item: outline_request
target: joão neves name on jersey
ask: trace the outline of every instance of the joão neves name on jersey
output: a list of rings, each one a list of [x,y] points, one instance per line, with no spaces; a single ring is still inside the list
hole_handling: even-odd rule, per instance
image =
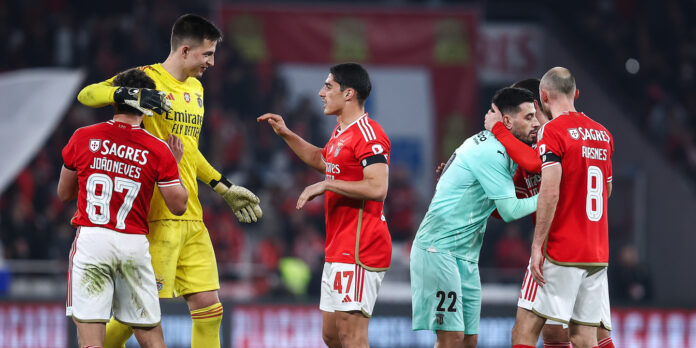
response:
[[[130,146],[120,145],[109,140],[100,140],[92,139],[90,142],[90,151],[95,152],[99,151],[99,142],[101,142],[101,151],[98,153],[105,156],[114,156],[135,162],[143,167],[147,162],[148,150],[136,149]],[[128,176],[134,179],[140,178],[141,168],[137,166],[110,159],[106,157],[94,157],[90,169],[106,171]]]

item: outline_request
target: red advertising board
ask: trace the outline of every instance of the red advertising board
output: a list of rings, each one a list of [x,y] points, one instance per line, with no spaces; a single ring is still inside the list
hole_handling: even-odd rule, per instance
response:
[[[478,91],[478,81],[476,71],[476,46],[479,11],[474,8],[464,8],[440,10],[396,10],[392,8],[368,8],[273,6],[236,5],[223,5],[219,12],[226,37],[246,60],[257,64],[261,71],[272,71],[269,66],[278,63],[332,64],[351,61],[367,65],[394,66],[414,66],[427,67],[430,72],[436,119],[435,133],[437,157],[447,158],[460,143],[463,135],[472,133],[480,127],[480,117],[477,113]]]
[[[67,347],[68,319],[65,315],[65,306],[60,303],[6,303],[0,303],[0,343],[2,347],[25,348],[58,348]]]

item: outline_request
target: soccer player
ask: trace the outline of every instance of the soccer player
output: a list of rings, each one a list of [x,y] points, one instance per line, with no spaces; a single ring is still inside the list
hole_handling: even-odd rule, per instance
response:
[[[513,177],[517,166],[506,153],[505,149],[490,132],[484,130],[466,140],[451,156],[438,182],[434,196],[417,232],[412,248],[410,265],[413,319],[413,330],[434,330],[438,336],[434,347],[475,347],[477,343],[481,303],[481,289],[478,268],[478,260],[488,217],[497,208],[504,221],[512,221],[536,211],[536,197],[521,199],[516,199]],[[505,124],[518,139],[530,145],[534,142],[539,125],[535,117],[534,97],[531,92],[517,88],[503,88],[497,92],[492,101],[502,111]]]
[[[517,171],[514,178],[516,192],[518,198],[530,197],[538,193],[541,180],[541,161],[536,150],[536,144],[531,147],[517,140],[502,123],[502,114],[494,107],[493,112],[489,112],[485,118],[485,128],[493,133],[506,149],[510,156],[518,165]],[[549,319],[544,325],[541,334],[545,348],[571,348],[566,324]],[[533,281],[528,267],[522,285],[518,302],[518,306],[527,310],[531,310],[538,285]],[[540,79],[532,78],[516,82],[512,87],[524,88],[534,93],[537,111],[536,116],[542,126],[549,121],[543,111],[539,94]],[[614,348],[609,329],[598,327],[597,334],[599,348]],[[603,312],[603,322],[610,324],[610,308],[605,308]],[[576,89],[575,101],[578,97],[580,91]],[[535,214],[531,214],[534,221]]]
[[[143,117],[142,111],[122,103],[117,103],[113,120],[79,129],[72,136],[62,152],[64,162],[58,185],[58,197],[64,201],[78,199],[78,208],[72,220],[77,232],[71,249],[67,288],[66,314],[72,317],[77,327],[80,347],[100,347],[104,344],[105,325],[113,308],[114,317],[133,328],[139,343],[144,347],[164,347],[156,283],[146,236],[148,232],[147,218],[154,187],[156,182],[165,204],[173,215],[183,215],[187,208],[188,192],[181,182],[177,163],[183,155],[183,145],[176,136],[169,135],[168,144],[139,127]],[[140,70],[132,69],[115,76],[113,86],[130,86],[136,93],[139,88],[155,88],[155,82]]]
[[[371,83],[367,71],[359,64],[346,63],[333,66],[319,94],[324,104],[324,114],[337,116],[337,124],[328,142],[323,149],[310,144],[287,128],[281,116],[273,114],[265,114],[258,118],[258,122],[267,122],[303,162],[326,176],[324,180],[306,187],[297,201],[297,209],[301,209],[307,201],[323,194],[325,201],[326,228],[325,263],[322,278],[320,306],[323,321],[322,332],[325,343],[332,348],[368,347],[368,325],[383,277],[390,265],[392,248],[391,240],[383,210],[383,202],[387,194],[390,141],[380,125],[369,117],[364,108],[364,104],[371,91]]]
[[[512,335],[513,347],[534,347],[544,322],[549,319],[568,324],[570,339],[574,347],[597,347],[597,327],[611,328],[607,312],[609,305],[606,271],[608,259],[608,228],[606,211],[607,199],[611,192],[613,140],[608,130],[585,115],[576,111],[574,104],[576,93],[575,81],[569,70],[557,66],[546,73],[540,83],[540,95],[543,107],[552,120],[543,126],[539,132],[537,149],[542,161],[542,177],[530,266],[531,276],[538,287],[534,287],[536,294],[532,299],[531,311],[519,306]]]
[[[170,134],[178,135],[186,146],[180,169],[183,182],[191,193],[186,213],[180,216],[173,215],[166,209],[161,193],[156,189],[153,197],[149,216],[150,232],[148,236],[160,298],[183,296],[187,303],[193,320],[192,335],[192,348],[220,347],[219,332],[223,309],[218,297],[219,282],[214,250],[207,230],[203,222],[202,210],[198,195],[197,178],[208,184],[225,199],[241,222],[249,223],[261,217],[258,198],[247,189],[234,185],[211,166],[197,148],[204,114],[203,89],[199,79],[208,68],[213,66],[216,46],[222,37],[217,27],[206,19],[197,15],[187,14],[177,19],[172,28],[171,51],[164,63],[139,67],[156,82],[156,90],[141,89],[134,93],[130,88],[113,86],[113,79],[85,87],[78,96],[80,103],[92,107],[99,107],[110,104],[126,102],[146,110],[153,109],[154,115],[143,120],[144,128],[162,140]],[[106,347],[123,347],[131,333],[128,327],[113,319],[107,326]]]

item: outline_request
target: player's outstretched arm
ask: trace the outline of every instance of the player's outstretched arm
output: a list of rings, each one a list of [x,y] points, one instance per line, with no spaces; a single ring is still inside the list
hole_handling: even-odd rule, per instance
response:
[[[519,199],[515,198],[498,199],[494,201],[499,214],[505,222],[513,221],[528,215],[536,211],[537,207],[537,195],[532,197]]]
[[[542,169],[542,178],[537,208],[537,217],[532,246],[530,266],[534,278],[536,282],[543,285],[544,281],[542,270],[543,259],[542,250],[542,246],[548,236],[551,225],[555,214],[560,192],[560,184],[562,176],[562,168],[560,163],[552,165],[548,165]]]
[[[143,88],[115,87],[112,84],[113,78],[102,82],[89,85],[83,88],[78,95],[78,101],[86,106],[93,107],[101,107],[116,103],[124,103],[137,109],[149,116],[153,116],[153,112],[161,114],[171,110],[171,102],[166,99],[166,93],[158,90]]]
[[[363,179],[359,181],[329,180],[324,180],[309,186],[304,190],[298,199],[296,208],[300,209],[310,200],[322,194],[326,191],[330,191],[348,197],[355,199],[363,200],[384,201],[386,197],[388,189],[388,165],[385,163],[375,163],[368,166],[363,169]]]
[[[260,201],[258,197],[246,188],[233,184],[213,167],[202,154],[198,148],[194,154],[194,159],[196,167],[197,178],[211,186],[216,193],[220,194],[225,201],[230,206],[240,222],[245,223],[257,222],[262,217],[263,213],[260,207]]]
[[[283,119],[280,115],[269,113],[267,113],[257,118],[257,123],[266,122],[273,128],[274,132],[282,138],[299,158],[305,163],[322,174],[324,174],[326,170],[324,162],[322,159],[322,152],[321,148],[315,146],[306,141],[287,127]]]
[[[112,86],[113,76],[111,79],[98,83],[91,84],[83,88],[79,93],[77,98],[80,103],[86,106],[95,108],[104,106],[114,104],[114,94],[119,87]]]
[[[61,168],[61,172],[57,189],[57,194],[59,198],[64,202],[77,198],[78,192],[78,182],[77,171],[69,169],[64,166]]]

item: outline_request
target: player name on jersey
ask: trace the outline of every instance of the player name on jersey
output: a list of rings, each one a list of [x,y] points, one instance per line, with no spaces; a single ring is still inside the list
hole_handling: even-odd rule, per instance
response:
[[[599,148],[595,148],[586,146],[582,146],[582,157],[590,159],[606,161],[608,158],[608,151],[607,149]]]

